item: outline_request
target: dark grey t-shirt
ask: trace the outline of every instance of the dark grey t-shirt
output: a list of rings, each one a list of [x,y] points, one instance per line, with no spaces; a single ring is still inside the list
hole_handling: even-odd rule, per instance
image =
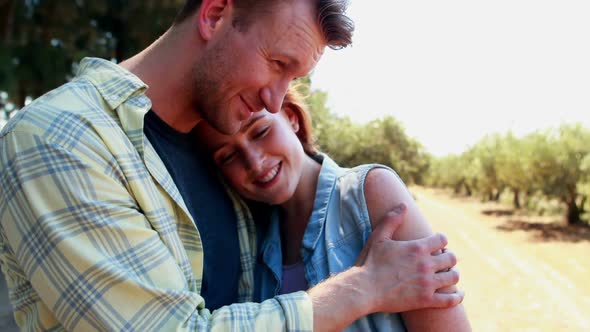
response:
[[[233,205],[223,186],[218,180],[214,165],[200,152],[198,143],[192,134],[184,134],[176,131],[159,118],[153,111],[149,111],[145,117],[144,132],[168,170],[197,226],[201,237],[204,253],[203,281],[201,290],[201,294],[205,300],[205,306],[210,310],[214,310],[222,306],[236,303],[238,299],[238,284],[241,272],[239,245],[237,231],[237,221]]]

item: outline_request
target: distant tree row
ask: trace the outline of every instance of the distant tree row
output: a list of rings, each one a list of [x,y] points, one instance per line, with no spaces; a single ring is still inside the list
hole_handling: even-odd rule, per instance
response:
[[[520,209],[525,201],[540,195],[546,199],[558,201],[564,208],[566,220],[570,224],[578,224],[583,222],[581,216],[586,210],[586,205],[590,191],[590,131],[579,125],[564,125],[556,129],[548,129],[535,132],[521,138],[517,137],[510,133],[503,135],[498,134],[487,136],[461,155],[453,155],[433,160],[431,165],[427,183],[432,186],[453,188],[456,193],[463,193],[467,195],[478,195],[487,200],[498,200],[500,194],[508,192],[512,195],[512,203],[515,209]]]
[[[308,95],[307,102],[312,112],[314,132],[321,150],[326,153],[341,165],[348,167],[369,163],[380,163],[394,168],[403,180],[409,184],[420,184],[424,183],[431,157],[420,143],[406,134],[402,124],[390,115],[364,124],[355,123],[347,117],[338,116],[326,107],[327,93],[320,91],[309,92],[309,77],[303,80],[303,93]]]

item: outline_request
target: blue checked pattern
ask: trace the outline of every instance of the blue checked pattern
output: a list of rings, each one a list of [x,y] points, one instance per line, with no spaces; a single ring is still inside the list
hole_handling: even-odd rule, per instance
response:
[[[131,73],[105,60],[88,58],[81,61],[79,74],[74,80],[44,95],[20,111],[0,132],[0,264],[8,283],[18,325],[25,331],[254,331],[312,331],[312,303],[305,292],[277,297],[259,304],[252,302],[254,261],[256,249],[255,228],[250,214],[244,203],[230,191],[238,219],[242,272],[239,287],[240,302],[209,313],[199,292],[202,278],[203,250],[198,231],[171,177],[143,133],[143,117],[152,105],[144,93],[148,87]]]

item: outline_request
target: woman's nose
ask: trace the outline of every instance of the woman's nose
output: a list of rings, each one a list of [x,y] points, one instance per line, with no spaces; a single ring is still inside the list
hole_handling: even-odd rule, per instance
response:
[[[248,170],[256,172],[260,171],[262,168],[263,162],[264,160],[263,155],[260,150],[256,148],[251,148],[246,154],[246,163]]]

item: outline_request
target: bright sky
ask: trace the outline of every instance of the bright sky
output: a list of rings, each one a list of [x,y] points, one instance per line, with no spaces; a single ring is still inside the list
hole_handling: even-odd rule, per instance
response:
[[[312,76],[312,87],[329,93],[328,106],[335,112],[361,122],[391,114],[403,123],[409,135],[419,140],[431,152],[438,156],[461,152],[487,133],[512,131],[521,134],[563,123],[581,122],[590,129],[590,0],[503,0],[487,1],[475,0],[367,1],[351,1],[349,13],[356,25],[353,48],[337,51],[327,51]]]

